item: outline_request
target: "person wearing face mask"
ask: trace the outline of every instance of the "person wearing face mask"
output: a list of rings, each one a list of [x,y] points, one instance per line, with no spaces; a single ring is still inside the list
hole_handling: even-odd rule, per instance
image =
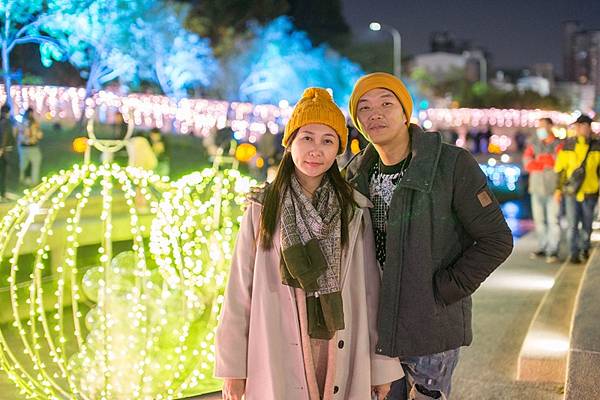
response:
[[[537,239],[537,250],[530,254],[531,259],[544,258],[547,263],[554,263],[559,261],[559,252],[560,234],[559,214],[560,204],[554,193],[557,187],[557,174],[554,170],[557,154],[563,146],[553,133],[553,121],[549,118],[541,118],[538,122],[538,126],[535,137],[526,148],[523,157],[523,164],[525,169],[529,174],[529,191],[531,199],[531,206]]]
[[[380,276],[377,265],[369,209],[373,204],[343,180],[335,158],[344,152],[348,139],[345,117],[324,88],[308,88],[296,106],[286,126],[282,142],[285,152],[273,182],[251,194],[239,231],[221,316],[216,334],[216,352],[215,375],[224,379],[222,394],[224,400],[348,400],[385,399],[390,389],[390,383],[404,376],[400,361],[376,354],[376,322]]]

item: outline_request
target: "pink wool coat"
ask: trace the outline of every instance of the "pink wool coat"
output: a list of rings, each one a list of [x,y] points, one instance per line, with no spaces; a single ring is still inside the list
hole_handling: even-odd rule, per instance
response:
[[[281,284],[280,265],[280,230],[276,228],[273,248],[265,251],[257,243],[261,205],[252,202],[245,214],[239,231],[221,316],[217,330],[215,376],[222,378],[246,378],[246,400],[312,400],[309,391],[302,348],[300,321],[294,288]],[[376,322],[380,273],[376,261],[369,208],[373,204],[355,190],[355,200],[359,206],[349,225],[349,241],[342,255],[341,279],[345,329],[337,332],[333,339],[335,364],[334,389],[331,393],[325,393],[324,398],[347,400],[370,400],[371,385],[389,383],[404,376],[398,359],[374,354],[377,339]]]

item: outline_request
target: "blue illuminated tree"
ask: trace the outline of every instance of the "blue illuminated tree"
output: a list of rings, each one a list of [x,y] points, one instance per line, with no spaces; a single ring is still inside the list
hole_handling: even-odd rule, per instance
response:
[[[89,96],[101,89],[104,84],[116,79],[126,82],[134,80],[139,60],[132,55],[134,38],[133,32],[150,10],[156,6],[158,0],[95,0],[89,6],[77,13],[68,15],[59,15],[52,21],[52,25],[69,33],[60,42],[67,52],[69,62],[79,69],[82,77],[86,79],[86,95]],[[45,63],[51,63],[53,56],[48,52],[44,52],[42,56]]]
[[[0,39],[3,77],[7,94],[7,103],[12,105],[10,91],[12,80],[10,61],[10,55],[16,46],[31,43],[40,45],[40,50],[46,53],[47,58],[61,59],[63,55],[59,42],[63,40],[68,33],[59,26],[52,24],[57,15],[72,15],[84,9],[90,4],[91,0],[75,0],[71,1],[59,0],[1,0],[0,5]]]
[[[158,84],[162,90],[167,96],[179,98],[184,97],[187,93],[187,89],[198,87],[206,87],[211,81],[217,70],[217,64],[208,40],[188,31],[183,26],[190,7],[166,3],[160,4],[157,8],[148,10],[146,16],[133,28],[134,34],[133,49],[132,53],[137,60],[138,66],[138,79]]]
[[[355,81],[361,76],[362,72],[358,65],[343,57],[326,45],[314,47],[305,32],[296,30],[289,17],[279,17],[264,27],[256,26],[252,27],[253,39],[239,43],[237,54],[226,61],[223,75],[219,84],[225,87],[227,96],[231,99],[261,103],[277,104],[282,99],[294,104],[298,99],[305,87],[312,86],[319,86],[332,89],[335,100],[341,106],[347,105]]]

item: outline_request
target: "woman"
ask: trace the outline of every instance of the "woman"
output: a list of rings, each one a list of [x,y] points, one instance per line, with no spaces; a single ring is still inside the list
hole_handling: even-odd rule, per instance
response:
[[[5,104],[0,109],[0,202],[8,201],[6,194],[7,173],[7,169],[9,161],[9,153],[12,151],[15,140],[15,129],[11,120],[10,113],[10,107]]]
[[[379,271],[376,265],[368,200],[350,187],[341,176],[335,158],[345,150],[348,134],[344,116],[325,89],[308,88],[295,108],[286,127],[282,143],[286,150],[273,183],[255,194],[244,216],[239,233],[216,339],[216,376],[224,379],[223,396],[224,400],[239,400],[244,394],[246,400],[310,400],[329,399],[362,400],[373,398],[383,399],[389,390],[389,383],[403,376],[399,360],[375,355]]]

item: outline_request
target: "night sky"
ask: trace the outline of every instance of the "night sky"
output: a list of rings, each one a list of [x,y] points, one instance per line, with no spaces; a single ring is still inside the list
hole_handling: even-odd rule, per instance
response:
[[[402,34],[403,55],[428,52],[430,33],[434,31],[449,31],[458,39],[470,40],[473,45],[482,46],[492,53],[495,67],[514,68],[525,67],[538,62],[552,62],[555,66],[555,72],[562,73],[561,33],[561,22],[567,20],[581,20],[583,29],[600,29],[600,0],[437,0],[341,0],[345,17],[354,34],[362,40],[389,40],[391,46],[391,34],[384,32],[371,32],[368,28],[369,22],[375,20],[394,27]]]

